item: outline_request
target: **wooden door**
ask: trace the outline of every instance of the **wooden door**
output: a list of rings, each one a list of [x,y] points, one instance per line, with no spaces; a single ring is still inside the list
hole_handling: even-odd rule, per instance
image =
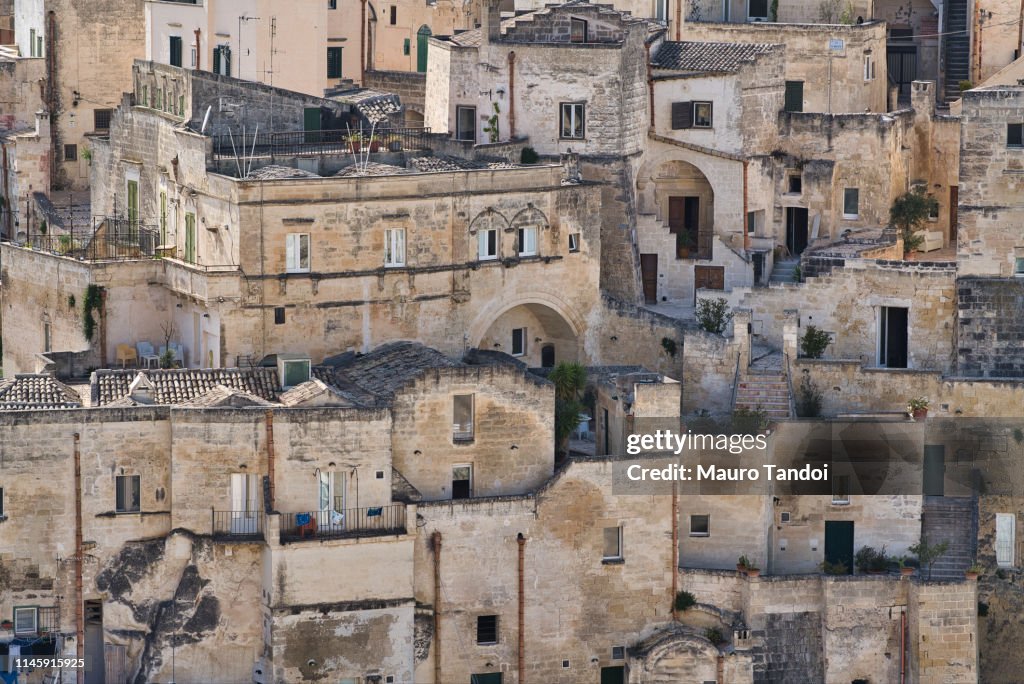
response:
[[[642,281],[645,303],[652,304],[657,302],[658,254],[641,254],[641,269]]]
[[[843,564],[847,570],[847,574],[853,574],[854,562],[854,521],[825,521],[825,540],[824,549],[825,561],[834,564]]]
[[[694,271],[694,285],[695,289],[707,289],[724,290],[724,267],[720,266],[695,266]]]
[[[685,229],[684,209],[685,205],[685,197],[669,197],[669,229],[671,234],[677,234]]]

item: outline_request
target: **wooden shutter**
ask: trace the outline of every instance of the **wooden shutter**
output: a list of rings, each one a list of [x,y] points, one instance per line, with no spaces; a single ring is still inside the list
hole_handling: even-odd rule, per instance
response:
[[[784,107],[787,112],[803,112],[803,81],[785,81],[785,103]]]
[[[214,74],[219,74],[221,70],[221,51],[219,47],[216,47],[213,52],[213,60],[212,69]]]
[[[693,103],[689,101],[683,102],[674,102],[671,106],[671,128],[674,130],[692,128],[693,122]]]

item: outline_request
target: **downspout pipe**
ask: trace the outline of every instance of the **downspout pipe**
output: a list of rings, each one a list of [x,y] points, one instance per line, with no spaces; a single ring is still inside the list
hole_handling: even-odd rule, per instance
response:
[[[906,662],[906,644],[907,624],[906,613],[905,610],[901,612],[901,633],[900,637],[901,647],[901,655],[900,684],[905,684]]]
[[[748,227],[748,164],[748,160],[744,159],[742,163],[743,165],[742,171],[743,199],[743,213],[742,217],[743,231],[743,242],[744,250],[749,252],[750,248],[750,237]]]
[[[440,629],[441,587],[441,578],[440,574],[441,562],[442,536],[439,531],[433,531],[432,538],[434,553],[434,666],[434,684],[442,684],[441,673],[441,633]]]
[[[672,607],[671,610],[673,621],[676,617],[675,599],[678,593],[678,559],[679,537],[679,513],[678,490],[678,483],[674,480],[672,494],[672,542],[671,559],[672,593],[670,598]]]
[[[367,0],[361,0],[360,37],[360,85],[365,85],[365,78],[367,59],[367,36],[368,30],[366,18],[366,10]]]
[[[649,101],[649,124],[652,129],[655,127],[654,86],[653,72],[651,64],[651,44],[646,44],[646,67]]]
[[[75,606],[76,632],[76,657],[81,660],[85,658],[85,634],[84,611],[83,574],[84,555],[83,534],[81,457],[79,433],[73,433],[73,448],[75,491]],[[78,668],[76,672],[76,681],[80,684],[84,683],[84,668]]]
[[[269,488],[269,504],[272,511],[276,509],[276,504],[275,491],[276,487],[275,480],[275,453],[273,427],[273,410],[266,410],[267,461]]]
[[[514,95],[515,89],[515,51],[510,51],[508,55],[509,98],[509,122],[510,138],[515,139],[515,99]]]
[[[681,41],[682,10],[683,0],[677,0],[675,4],[676,8],[675,35],[675,41],[677,42]]]
[[[195,70],[201,70],[201,58],[202,54],[201,47],[201,29],[198,28],[194,30],[195,37],[196,59]]]
[[[518,684],[525,684],[526,679],[524,670],[525,652],[525,597],[524,586],[525,552],[526,539],[523,534],[519,533],[517,538],[518,548],[518,636],[517,659]]]

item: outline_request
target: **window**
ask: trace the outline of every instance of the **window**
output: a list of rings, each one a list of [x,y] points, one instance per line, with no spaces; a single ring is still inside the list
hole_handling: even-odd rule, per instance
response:
[[[179,36],[169,36],[169,64],[173,66],[180,67],[182,66],[182,38]]]
[[[929,193],[928,196],[929,201],[928,212],[928,221],[937,221],[939,217],[939,205],[933,194]]]
[[[328,0],[328,9],[331,10],[336,10],[337,8],[337,0]]]
[[[140,512],[140,476],[136,475],[129,476],[117,476],[115,484],[116,486],[116,512]]]
[[[516,328],[512,330],[512,356],[520,356],[525,355],[527,346],[527,329],[525,328]]]
[[[403,40],[403,55],[407,56],[410,55],[411,45],[411,39],[407,38]]]
[[[384,259],[386,267],[398,267],[405,266],[405,229],[385,229],[385,257]]]
[[[497,247],[498,233],[497,229],[491,228],[478,230],[478,260],[491,260],[497,258]]]
[[[1007,147],[1024,147],[1024,124],[1018,123],[1014,123],[1012,124],[1007,124]]]
[[[30,29],[29,45],[30,53],[30,57],[36,57],[36,33],[35,29]]]
[[[476,638],[477,644],[493,644],[497,643],[498,627],[498,615],[483,615],[477,617],[477,634]]]
[[[611,660],[625,660],[625,646],[613,646],[611,650]]]
[[[393,26],[397,24],[397,6],[391,5],[389,11],[389,24]]]
[[[780,523],[786,524],[791,522],[791,512],[780,512]]]
[[[578,252],[580,248],[580,233],[571,233],[568,235],[569,249],[570,252]]]
[[[109,109],[97,109],[93,111],[94,119],[94,130],[100,131],[109,130],[112,113],[113,110]]]
[[[51,323],[48,321],[43,324],[44,332],[44,353],[48,353],[52,351],[51,345],[52,343],[51,333],[52,333]]]
[[[838,475],[833,477],[832,482],[833,487],[832,502],[833,505],[845,505],[850,503],[850,475]]]
[[[748,20],[767,20],[769,15],[768,8],[768,0],[748,0]]]
[[[467,464],[453,466],[452,471],[452,499],[467,499],[472,497],[472,465]]]
[[[476,142],[476,107],[462,106],[456,106],[456,139],[462,141]]]
[[[127,203],[127,211],[130,231],[135,232],[138,226],[139,220],[139,181],[132,179],[127,181],[126,185]]]
[[[149,107],[148,85],[143,85],[142,88],[141,102],[142,106]]]
[[[178,115],[184,117],[185,115],[185,110],[184,95],[180,95],[178,101]]]
[[[615,527],[605,527],[603,530],[603,560],[620,560],[623,558],[622,553],[622,526]]]
[[[287,388],[294,387],[310,380],[310,373],[311,361],[307,359],[282,360],[282,387]]]
[[[583,139],[585,134],[584,120],[585,116],[585,105],[582,103],[561,103],[561,130],[560,137],[564,139]]]
[[[192,213],[185,213],[185,235],[184,260],[188,263],[197,264],[196,234],[195,223],[195,215]]]
[[[14,631],[15,635],[37,634],[38,629],[38,607],[14,607]]]
[[[43,36],[37,36],[36,41],[37,39],[36,50],[36,57],[44,57],[43,50]]]
[[[802,194],[802,176],[799,174],[793,174],[788,177],[788,192],[791,194]]]
[[[342,78],[342,47],[327,47],[327,78]]]
[[[863,65],[863,79],[865,82],[875,80],[875,62],[873,56],[869,55],[865,55]]]
[[[452,424],[453,436],[453,441],[469,441],[473,439],[474,433],[474,397],[471,393],[466,395],[455,395],[453,398],[453,420]]]
[[[213,53],[213,72],[220,75],[231,76],[231,51],[229,45],[224,44],[216,47]]]
[[[1003,567],[1012,567],[1015,563],[1015,529],[1016,515],[1007,513],[997,513],[996,518],[996,529],[995,548],[997,565]]]
[[[668,0],[654,0],[654,15],[657,20],[662,21],[668,21]]]
[[[197,51],[195,46],[190,46],[190,67],[195,68],[197,61]]]
[[[77,161],[78,157],[76,144],[64,144],[64,161]]]
[[[588,26],[586,20],[573,17],[570,20],[570,41],[573,43],[585,43],[587,40]]]
[[[671,126],[672,130],[676,130],[692,128],[693,124],[693,103],[689,101],[673,102],[671,106]]]
[[[275,307],[274,312],[274,321],[275,325],[280,325],[284,324],[286,320],[285,307]]]
[[[167,238],[167,195],[165,191],[160,192],[160,214],[159,218],[160,224],[160,244],[165,246]]]
[[[531,256],[537,254],[537,228],[534,226],[525,226],[518,229],[518,254],[521,256]]]
[[[801,81],[785,81],[784,108],[785,112],[803,112],[803,87],[804,83]]]
[[[1016,257],[1015,262],[1014,275],[1018,277],[1024,277],[1024,257]]]
[[[843,213],[843,218],[848,219],[856,219],[859,215],[859,188],[844,188]]]
[[[696,128],[712,128],[712,102],[693,102],[694,109],[693,116],[693,126]]]
[[[310,235],[303,233],[293,233],[286,236],[286,271],[289,273],[302,273],[310,271]]]
[[[700,515],[690,515],[690,523],[689,536],[694,537],[705,537],[710,536],[710,516],[706,514]]]
[[[0,518],[4,518],[6,516],[5,512],[4,501],[4,491],[3,487],[0,487]]]

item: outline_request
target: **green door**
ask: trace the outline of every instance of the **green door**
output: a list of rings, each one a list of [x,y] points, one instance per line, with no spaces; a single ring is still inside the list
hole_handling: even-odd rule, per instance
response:
[[[185,261],[189,263],[196,263],[196,244],[195,221],[195,215],[191,213],[186,213],[185,218]]]
[[[847,570],[847,574],[853,574],[854,562],[854,521],[825,521],[825,540],[824,549],[825,561],[832,564],[843,564]]]
[[[318,107],[304,109],[304,120],[305,142],[310,143],[315,143],[320,141],[320,137],[319,133],[321,129],[321,109]]]
[[[138,181],[130,180],[127,183],[127,193],[128,229],[129,235],[135,235],[137,232],[139,216],[139,208]]]
[[[625,670],[624,666],[614,666],[612,667],[605,667],[601,668],[601,676],[600,680],[601,684],[625,684]]]
[[[417,37],[417,71],[422,73],[427,71],[427,62],[428,40],[431,35],[431,31],[428,26],[424,25],[418,30]]]

